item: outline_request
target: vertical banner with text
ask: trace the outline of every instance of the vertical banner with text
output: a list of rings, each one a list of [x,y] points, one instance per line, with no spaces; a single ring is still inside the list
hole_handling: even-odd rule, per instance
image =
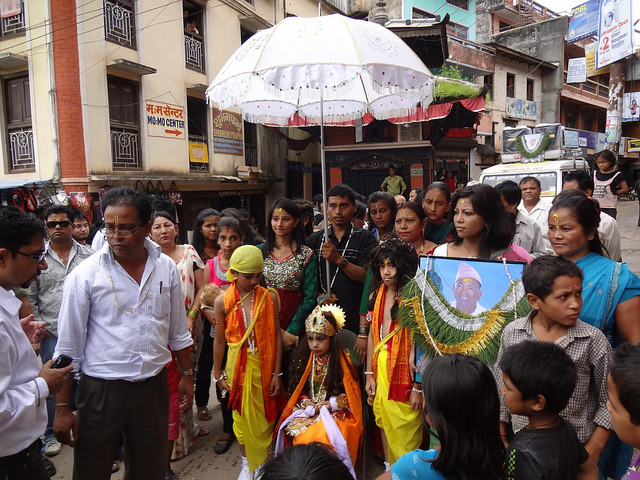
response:
[[[600,4],[600,12],[598,36],[598,47],[596,51],[596,68],[598,69],[622,59],[633,53],[633,31],[631,5],[631,0],[602,0]]]

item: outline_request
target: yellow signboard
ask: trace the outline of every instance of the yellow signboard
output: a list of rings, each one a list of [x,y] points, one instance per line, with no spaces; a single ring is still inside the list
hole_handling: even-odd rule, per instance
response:
[[[640,139],[627,139],[627,152],[640,152]]]
[[[593,43],[586,45],[585,50],[586,63],[587,77],[590,77],[601,74],[609,73],[610,69],[610,66],[603,67],[597,71],[595,67],[597,42],[593,42]]]
[[[208,164],[209,162],[208,152],[207,148],[207,144],[203,143],[195,142],[189,142],[189,158],[191,163],[195,163]]]

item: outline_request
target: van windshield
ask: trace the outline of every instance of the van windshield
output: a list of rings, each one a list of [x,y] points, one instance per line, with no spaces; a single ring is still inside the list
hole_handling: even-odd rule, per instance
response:
[[[508,180],[513,181],[518,184],[522,178],[529,176],[536,177],[540,181],[542,190],[541,197],[555,197],[557,194],[556,188],[557,182],[557,172],[527,172],[526,174],[520,173],[508,173],[492,175],[487,175],[483,177],[483,183],[487,184],[494,187],[498,184]]]

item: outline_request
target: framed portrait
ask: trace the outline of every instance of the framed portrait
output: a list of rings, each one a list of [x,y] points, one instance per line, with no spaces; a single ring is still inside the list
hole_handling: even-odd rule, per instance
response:
[[[525,263],[505,260],[489,260],[470,258],[427,257],[420,257],[420,266],[415,278],[409,282],[403,291],[403,300],[400,311],[402,325],[411,328],[414,341],[421,351],[430,356],[452,353],[461,353],[477,357],[492,366],[498,353],[502,329],[513,320],[527,315],[531,309],[526,299],[521,280]]]

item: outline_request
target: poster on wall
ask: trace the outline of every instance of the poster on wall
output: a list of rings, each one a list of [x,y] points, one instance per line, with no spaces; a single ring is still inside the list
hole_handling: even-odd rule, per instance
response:
[[[586,82],[587,77],[587,73],[586,58],[581,56],[580,58],[570,58],[568,61],[568,70],[566,83],[582,83]]]
[[[622,121],[625,122],[636,121],[640,120],[640,92],[624,92]]]
[[[631,11],[631,0],[603,0],[600,4],[600,12],[598,36],[598,47],[596,51],[596,68],[600,68],[620,60],[633,53],[633,29]]]
[[[605,143],[618,143],[619,139],[619,116],[617,115],[608,114],[606,120]]]
[[[598,0],[590,0],[571,9],[567,41],[568,44],[574,43],[580,40],[596,35],[598,30],[599,7]]]
[[[244,156],[243,121],[241,114],[215,108],[213,110],[213,126],[214,152],[239,156]]]

